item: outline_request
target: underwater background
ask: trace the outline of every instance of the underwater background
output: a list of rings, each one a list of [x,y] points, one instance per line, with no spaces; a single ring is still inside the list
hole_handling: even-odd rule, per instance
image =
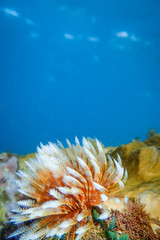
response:
[[[124,0],[75,0],[44,0],[0,0],[0,7],[0,119],[0,152],[9,150],[19,154],[35,152],[37,146],[41,142],[45,144],[49,141],[60,140],[63,144],[67,137],[72,143],[76,135],[79,139],[83,136],[93,138],[97,137],[106,146],[115,146],[129,142],[134,138],[144,139],[151,128],[160,133],[160,0],[134,0],[130,1]]]

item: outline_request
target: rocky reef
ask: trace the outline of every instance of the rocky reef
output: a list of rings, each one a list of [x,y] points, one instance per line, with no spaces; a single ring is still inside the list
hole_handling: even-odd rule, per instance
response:
[[[123,162],[123,166],[128,170],[128,179],[125,185],[125,187],[121,195],[126,195],[129,200],[126,206],[118,203],[117,204],[110,202],[108,207],[112,210],[110,218],[104,222],[100,222],[96,216],[97,212],[95,213],[95,225],[84,238],[85,239],[138,239],[160,239],[160,160],[160,134],[150,134],[148,139],[142,142],[137,139],[128,144],[113,148],[106,147],[105,150],[106,154],[109,153],[112,157],[117,158],[117,153],[120,155]],[[14,209],[17,201],[23,198],[22,194],[17,193],[16,178],[16,173],[17,169],[21,169],[25,170],[26,165],[23,163],[30,158],[34,158],[34,153],[23,156],[19,156],[15,154],[3,153],[0,156],[0,239],[5,239],[13,229],[16,229],[16,226],[10,224],[9,219],[12,214],[10,209]]]
[[[119,153],[123,161],[123,167],[127,168],[128,174],[128,178],[127,182],[125,186],[124,193],[130,198],[140,199],[140,202],[145,205],[146,212],[150,213],[150,216],[160,221],[160,207],[159,209],[160,203],[160,134],[159,134],[146,140],[142,142],[139,141],[120,146],[113,151],[111,155],[115,157],[117,152]]]

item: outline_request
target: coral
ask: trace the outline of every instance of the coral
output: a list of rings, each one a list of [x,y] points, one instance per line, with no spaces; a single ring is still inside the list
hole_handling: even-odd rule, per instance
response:
[[[115,224],[116,228],[115,227],[116,232],[124,233],[128,234],[130,240],[147,239],[153,240],[157,240],[159,239],[158,235],[153,232],[151,225],[151,221],[152,221],[150,217],[144,210],[144,205],[141,204],[139,200],[135,201],[133,201],[129,200],[123,212],[119,212],[118,210],[114,211],[112,211],[110,218],[111,219],[115,218],[116,220]]]
[[[41,149],[39,148],[35,158],[26,163],[28,166],[28,173],[21,170],[17,173],[19,179],[17,182],[19,188],[19,192],[29,197],[28,199],[19,201],[18,203],[19,207],[13,211],[17,214],[13,216],[11,221],[17,224],[25,222],[23,226],[9,236],[12,237],[19,235],[21,240],[32,240],[45,238],[52,239],[55,235],[59,238],[66,234],[67,239],[70,238],[80,239],[94,224],[92,217],[92,209],[96,206],[100,211],[99,220],[103,220],[108,218],[110,213],[105,203],[114,197],[117,192],[123,189],[127,175],[122,166],[119,154],[117,161],[108,155],[106,159],[102,146],[97,139],[95,147],[90,141],[83,138],[83,145],[82,147],[76,137],[76,145],[71,145],[67,139],[68,147],[67,151],[59,141],[60,148],[58,145],[51,143],[45,146],[41,144]]]

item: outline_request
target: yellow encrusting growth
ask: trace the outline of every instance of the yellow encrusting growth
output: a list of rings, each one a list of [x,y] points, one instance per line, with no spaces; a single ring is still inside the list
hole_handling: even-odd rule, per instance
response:
[[[108,155],[106,159],[102,146],[97,139],[95,148],[90,141],[84,138],[82,139],[83,145],[81,146],[77,138],[75,138],[76,145],[72,145],[67,139],[68,149],[65,149],[61,143],[56,144],[50,143],[45,146],[41,144],[41,148],[37,149],[36,158],[26,162],[28,169],[28,173],[20,170],[17,174],[19,178],[17,182],[19,188],[19,192],[29,197],[27,200],[22,200],[18,202],[19,208],[13,211],[17,213],[12,217],[11,221],[15,223],[21,223],[27,221],[32,221],[32,223],[19,229],[9,236],[12,237],[20,234],[20,240],[38,240],[44,238],[52,239],[54,235],[60,238],[63,234],[72,235],[72,239],[80,239],[93,225],[91,210],[92,207],[96,206],[100,208],[102,212],[99,218],[102,220],[109,217],[109,210],[105,207],[105,202],[114,197],[114,193],[123,189],[124,185],[123,183],[127,176],[127,172],[123,169],[120,156],[118,154],[118,160],[113,159]]]

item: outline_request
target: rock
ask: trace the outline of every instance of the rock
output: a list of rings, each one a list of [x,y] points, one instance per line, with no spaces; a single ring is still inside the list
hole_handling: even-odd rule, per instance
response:
[[[27,154],[19,157],[19,169],[26,171],[28,168],[25,162],[25,161],[29,161],[29,159],[34,159],[35,157],[35,153],[30,153],[32,154]]]
[[[133,142],[125,145],[121,145],[112,152],[111,155],[116,158],[117,152],[121,156],[123,165],[128,171],[128,179],[125,185],[125,188],[123,192],[125,194],[130,198],[140,199],[141,203],[145,205],[145,210],[150,214],[151,218],[157,218],[160,222],[160,134],[158,134],[142,142]]]
[[[158,134],[154,136],[149,138],[148,139],[144,141],[145,145],[150,146],[154,146],[158,148],[160,151],[160,134]]]
[[[2,153],[4,154],[0,154],[0,199],[0,228],[4,227],[3,226],[3,223],[9,220],[9,218],[11,215],[11,210],[15,208],[17,201],[17,188],[16,184],[15,179],[18,163],[18,159],[17,155],[12,155],[8,156],[8,154]]]
[[[134,141],[128,144],[119,146],[118,148],[108,147],[105,149],[105,153],[109,153],[112,157],[117,158],[117,152],[121,156],[123,165],[128,171],[128,179],[125,185],[125,190],[121,193],[129,198],[140,199],[140,203],[145,204],[145,209],[147,213],[149,213],[151,218],[155,219],[154,223],[152,223],[154,229],[156,229],[160,222],[160,133],[142,142],[138,141]],[[21,169],[26,170],[26,166],[25,161],[35,157],[35,153],[26,155],[19,158],[17,155],[8,153],[2,153],[0,156],[0,228],[2,228],[3,224],[8,221],[11,214],[10,210],[16,208],[16,203],[22,196],[17,193],[17,186],[15,181],[17,168]],[[123,208],[121,204],[110,203],[109,208]],[[98,236],[97,230],[95,227],[92,233],[94,236]],[[3,232],[7,230],[7,235],[9,230],[3,229]],[[8,228],[10,229],[10,225]]]

